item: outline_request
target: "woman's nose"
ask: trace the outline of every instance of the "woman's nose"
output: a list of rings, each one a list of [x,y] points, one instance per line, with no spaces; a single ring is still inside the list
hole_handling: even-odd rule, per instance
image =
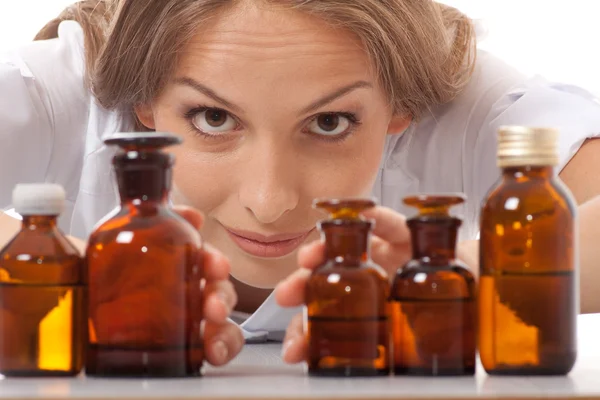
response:
[[[288,212],[294,209],[298,204],[299,194],[295,184],[298,180],[296,176],[300,171],[294,167],[291,158],[281,155],[266,155],[256,156],[249,164],[244,174],[245,178],[240,189],[239,198],[242,206],[249,210],[260,224],[272,224]]]

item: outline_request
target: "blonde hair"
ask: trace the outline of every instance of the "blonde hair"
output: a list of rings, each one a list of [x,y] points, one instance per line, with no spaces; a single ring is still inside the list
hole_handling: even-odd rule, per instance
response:
[[[468,82],[475,63],[475,41],[474,28],[470,19],[454,8],[428,0],[263,0],[303,11],[348,30],[360,38],[396,114],[418,117],[425,110],[435,105],[447,103],[456,97]],[[240,0],[84,0],[69,7],[38,34],[38,40],[56,37],[58,25],[65,20],[74,20],[80,23],[85,33],[86,63],[90,87],[101,105],[108,109],[132,111],[135,105],[146,104],[154,99],[170,77],[177,63],[177,55],[200,27]]]

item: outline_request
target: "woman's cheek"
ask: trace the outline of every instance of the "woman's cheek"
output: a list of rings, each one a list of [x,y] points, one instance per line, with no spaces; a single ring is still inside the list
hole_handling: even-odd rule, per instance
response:
[[[303,164],[308,166],[305,172],[304,184],[308,194],[313,198],[328,197],[347,197],[370,196],[380,166],[385,140],[380,138],[375,138],[369,141],[357,141],[350,146],[339,146],[339,151],[334,147],[321,156],[317,157],[313,154],[307,153]]]

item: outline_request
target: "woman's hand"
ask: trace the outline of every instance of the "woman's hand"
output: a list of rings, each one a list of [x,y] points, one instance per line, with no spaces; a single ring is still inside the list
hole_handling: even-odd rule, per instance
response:
[[[230,266],[228,259],[215,249],[204,243],[205,255],[204,263],[206,282],[204,310],[205,321],[204,340],[207,361],[213,365],[220,366],[229,362],[240,352],[244,344],[243,335],[238,325],[227,319],[237,303],[237,296],[232,284],[229,280]],[[201,213],[191,208],[178,206],[173,209],[199,230],[204,220]]]
[[[397,270],[411,258],[410,235],[404,216],[388,208],[377,207],[362,213],[366,217],[375,221],[371,243],[371,258],[388,272],[391,279]],[[279,304],[284,307],[293,307],[303,305],[305,301],[305,287],[313,269],[320,265],[324,259],[324,244],[317,241],[304,246],[298,253],[298,262],[301,267],[276,287],[276,298]],[[303,362],[306,358],[307,346],[303,331],[302,316],[297,314],[288,327],[283,346],[283,360],[289,363]]]

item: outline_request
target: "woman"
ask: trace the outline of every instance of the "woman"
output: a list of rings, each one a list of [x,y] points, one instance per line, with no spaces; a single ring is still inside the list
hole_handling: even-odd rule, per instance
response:
[[[190,208],[181,211],[202,230],[203,237],[220,251],[211,253],[212,266],[222,272],[214,282],[207,311],[215,314],[209,332],[209,361],[220,366],[241,349],[240,330],[224,318],[239,297],[236,310],[252,315],[241,324],[247,340],[281,339],[287,324],[301,303],[306,271],[320,259],[319,243],[298,254],[299,245],[316,240],[315,222],[322,216],[310,208],[314,197],[377,196],[384,207],[372,211],[378,227],[374,251],[377,260],[391,270],[408,257],[408,237],[403,223],[401,197],[414,192],[465,192],[470,200],[460,211],[466,220],[461,232],[460,256],[474,266],[479,204],[499,174],[495,164],[495,133],[500,124],[551,125],[561,128],[562,177],[582,204],[600,192],[600,179],[587,173],[598,167],[593,152],[597,142],[582,143],[600,129],[600,109],[585,92],[525,78],[488,54],[475,52],[472,24],[454,9],[426,0],[269,1],[185,0],[89,0],[72,7],[43,29],[36,42],[17,50],[0,66],[2,154],[0,158],[0,203],[9,206],[9,192],[17,182],[50,181],[62,184],[69,193],[70,207],[60,224],[72,235],[85,240],[95,223],[118,204],[110,166],[112,150],[102,145],[102,139],[118,131],[143,130],[171,131],[184,137],[186,143],[173,151],[176,157],[173,203],[203,211],[204,221]],[[301,361],[304,350],[297,318],[289,328],[285,360]],[[235,293],[224,280],[229,265],[220,254],[228,256]],[[287,277],[278,290],[278,301],[289,309],[278,307],[271,289]],[[587,302],[588,294],[583,292],[584,308],[600,309],[597,303]]]

